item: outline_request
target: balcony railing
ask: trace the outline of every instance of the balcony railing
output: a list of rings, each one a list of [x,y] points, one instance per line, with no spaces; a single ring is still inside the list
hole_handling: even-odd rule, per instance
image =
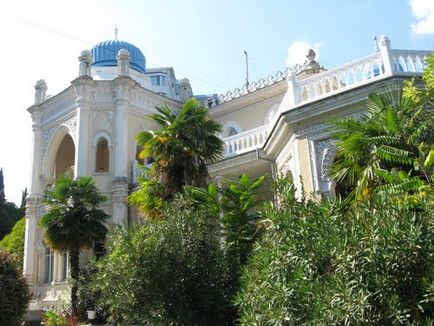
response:
[[[368,84],[393,76],[420,76],[426,67],[426,60],[428,55],[433,53],[429,51],[407,50],[398,50],[390,49],[390,43],[388,44],[380,44],[379,51],[360,59],[348,63],[318,74],[314,74],[310,77],[300,81],[297,80],[295,74],[285,73],[284,77],[288,79],[288,88],[287,92],[292,92],[291,99],[286,106],[280,105],[281,110],[290,110],[301,105],[337,94],[364,85]],[[244,153],[254,149],[262,147],[266,140],[272,125],[264,125],[259,127],[228,137],[222,139],[225,144],[224,158]],[[238,93],[233,98],[243,95]],[[279,79],[273,82],[279,82],[281,77],[279,74]],[[225,98],[225,103],[231,99]],[[278,111],[277,116],[282,112]]]
[[[224,157],[227,157],[244,153],[260,147],[264,144],[268,136],[269,132],[269,125],[264,125],[259,127],[228,137],[222,139],[225,145],[224,152]]]

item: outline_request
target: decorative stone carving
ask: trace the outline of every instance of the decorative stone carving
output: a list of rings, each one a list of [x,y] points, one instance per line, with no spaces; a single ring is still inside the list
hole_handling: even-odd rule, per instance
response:
[[[27,218],[37,218],[38,216],[38,209],[39,207],[42,203],[42,198],[38,196],[31,196],[33,195],[26,197],[26,206],[25,204],[26,210],[26,214],[25,214]]]
[[[312,134],[327,130],[330,126],[330,125],[322,123],[321,124],[317,124],[306,127],[295,131],[296,138],[297,137],[303,137]]]
[[[42,154],[45,155],[48,145],[55,131],[56,127],[53,127],[43,132],[43,137],[42,150]]]
[[[317,169],[315,177],[315,181],[319,186],[319,190],[324,193],[327,193],[331,191],[331,180],[329,176],[329,170],[332,164],[335,157],[336,151],[335,147],[333,143],[330,139],[326,139],[315,142],[315,147],[316,165]]]
[[[67,127],[69,130],[72,137],[75,142],[76,140],[76,132],[77,120],[76,116],[73,117],[63,122],[62,125]]]
[[[248,86],[246,85],[240,89],[241,88],[236,88],[232,91],[229,91],[225,94],[218,95],[211,105],[214,106],[224,103],[262,88],[272,85],[281,81],[287,78],[289,73],[292,69],[288,68],[282,72],[283,71],[278,71],[276,74],[267,76],[265,79],[261,78],[255,82],[250,82]]]
[[[317,73],[319,72],[321,68],[319,63],[316,61],[315,60],[316,54],[314,50],[313,49],[309,49],[306,55],[306,59],[303,65],[303,71],[307,73],[308,74]]]
[[[126,199],[128,195],[128,183],[127,179],[122,177],[123,178],[116,178],[113,180],[112,189],[112,200],[114,204],[124,204],[126,203]]]

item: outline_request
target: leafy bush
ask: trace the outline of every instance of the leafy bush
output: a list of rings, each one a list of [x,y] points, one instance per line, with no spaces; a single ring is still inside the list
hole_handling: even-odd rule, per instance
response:
[[[117,227],[110,233],[108,243],[108,253],[99,263],[96,285],[102,296],[100,304],[107,306],[112,318],[122,324],[135,323],[143,325],[220,325],[231,324],[233,319],[231,276],[225,262],[218,235],[218,223],[203,211],[192,208],[192,203],[187,200],[177,200],[164,209],[164,219],[148,221],[141,225]]]
[[[17,269],[13,260],[8,254],[0,250],[0,325],[20,325],[27,308],[30,297],[29,290],[24,278],[19,270]]]
[[[13,256],[17,264],[18,269],[22,270],[23,266],[24,248],[25,226],[25,218],[21,218],[14,226],[9,234],[4,237],[0,242],[0,249],[3,249]]]
[[[98,268],[95,261],[89,261],[85,266],[81,268],[79,277],[77,282],[78,288],[77,297],[78,295],[78,313],[81,320],[87,320],[87,311],[92,310],[96,311],[96,322],[104,323],[108,317],[107,311],[104,306],[99,305],[99,300],[101,296],[101,291],[96,288],[93,283],[95,276],[98,271]]]
[[[285,182],[279,185],[280,207],[265,209],[262,224],[266,227],[266,231],[256,245],[242,279],[243,287],[236,300],[241,316],[241,324],[250,325],[300,324],[323,325],[353,325],[375,324],[379,325],[402,324],[425,324],[432,320],[434,312],[434,209],[432,201],[415,208],[402,201],[402,205],[391,204],[388,198],[378,196],[354,209],[344,210],[341,201],[326,201],[319,203],[308,201],[296,202],[293,186]]]

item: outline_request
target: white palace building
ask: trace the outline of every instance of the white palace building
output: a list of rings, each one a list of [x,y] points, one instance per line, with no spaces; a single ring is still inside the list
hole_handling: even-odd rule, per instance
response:
[[[60,175],[67,174],[77,177],[88,175],[93,177],[100,191],[109,198],[102,207],[111,217],[110,223],[120,223],[128,218],[134,218],[134,211],[128,207],[126,198],[136,183],[138,160],[135,136],[138,132],[156,127],[147,115],[155,112],[155,107],[166,103],[175,108],[193,96],[204,102],[209,108],[211,117],[223,126],[221,137],[225,144],[224,158],[208,167],[212,177],[237,178],[240,174],[261,175],[292,175],[299,192],[302,180],[306,194],[333,196],[334,187],[326,172],[334,158],[334,147],[329,139],[327,122],[332,118],[360,114],[364,109],[369,92],[387,90],[409,78],[421,76],[428,51],[405,50],[392,49],[388,37],[382,36],[376,44],[375,52],[364,57],[329,70],[320,66],[313,51],[308,52],[305,64],[294,70],[289,69],[222,95],[194,96],[188,79],[177,80],[173,68],[167,67],[148,69],[142,52],[132,44],[117,40],[102,42],[89,51],[83,51],[79,58],[79,75],[68,88],[51,97],[47,96],[47,85],[42,79],[37,82],[35,88],[35,103],[28,109],[33,121],[33,153],[30,195],[27,199],[24,272],[32,291],[31,310],[50,308],[58,302],[67,286],[68,254],[52,251],[44,245],[38,220],[46,209],[42,201],[45,191]],[[83,263],[92,255],[90,251],[82,255]]]

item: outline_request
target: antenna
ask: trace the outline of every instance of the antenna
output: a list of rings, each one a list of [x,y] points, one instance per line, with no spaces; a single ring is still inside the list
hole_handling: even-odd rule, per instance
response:
[[[249,76],[248,71],[249,73],[248,66],[248,54],[246,50],[244,50],[245,57],[246,67],[246,87],[250,86],[249,85]]]
[[[114,31],[115,35],[115,40],[118,40],[118,32],[117,23],[115,23],[115,27]]]
[[[379,50],[379,48],[376,34],[374,32],[373,34],[374,48],[377,53]]]

